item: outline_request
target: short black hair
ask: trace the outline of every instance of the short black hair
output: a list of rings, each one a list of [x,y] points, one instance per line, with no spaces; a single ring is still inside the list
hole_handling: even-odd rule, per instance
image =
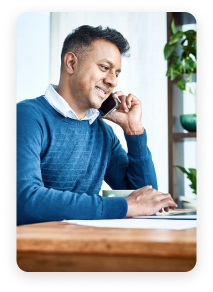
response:
[[[102,39],[110,42],[116,45],[120,52],[121,56],[124,56],[129,57],[130,55],[125,54],[129,51],[130,47],[128,41],[124,38],[122,34],[114,29],[107,27],[103,30],[102,26],[94,27],[88,25],[84,25],[75,29],[68,35],[64,41],[62,50],[61,55],[61,69],[63,68],[64,60],[64,56],[69,52],[73,52],[78,58],[81,53],[85,54],[88,50],[89,52],[89,48],[93,41]]]

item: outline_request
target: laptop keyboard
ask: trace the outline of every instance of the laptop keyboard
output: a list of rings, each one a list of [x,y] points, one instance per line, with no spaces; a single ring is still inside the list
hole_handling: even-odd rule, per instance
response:
[[[197,211],[182,211],[172,212],[170,211],[168,215],[168,216],[172,216],[185,215],[197,215]]]

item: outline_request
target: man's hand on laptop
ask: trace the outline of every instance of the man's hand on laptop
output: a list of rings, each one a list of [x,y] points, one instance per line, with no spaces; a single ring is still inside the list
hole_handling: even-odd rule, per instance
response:
[[[177,205],[172,198],[170,194],[160,192],[155,189],[152,188],[152,186],[146,186],[132,192],[129,196],[125,198],[127,200],[128,206],[126,217],[139,216],[147,216],[155,214],[155,213],[161,211],[163,207],[165,209],[164,210],[168,212],[169,208],[173,209],[177,208]]]

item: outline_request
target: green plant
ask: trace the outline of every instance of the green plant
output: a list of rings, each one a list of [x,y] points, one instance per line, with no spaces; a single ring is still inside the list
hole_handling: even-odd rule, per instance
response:
[[[189,185],[193,191],[194,194],[197,194],[197,188],[196,183],[197,177],[197,173],[196,169],[192,168],[187,169],[190,171],[188,171],[183,167],[176,165],[176,167],[178,167],[183,173],[187,174],[187,178],[191,181],[191,184]]]
[[[175,22],[173,18],[171,24],[172,35],[169,40],[166,44],[164,48],[164,58],[169,61],[169,66],[167,71],[166,76],[174,80],[178,76],[182,75],[184,79],[178,80],[177,85],[181,91],[186,90],[186,82],[192,83],[192,75],[195,71],[197,66],[196,56],[197,52],[197,33],[193,30],[189,30],[184,32],[181,30],[176,31]],[[189,92],[195,96],[196,94],[190,87]],[[180,47],[180,54],[175,51],[176,47]]]

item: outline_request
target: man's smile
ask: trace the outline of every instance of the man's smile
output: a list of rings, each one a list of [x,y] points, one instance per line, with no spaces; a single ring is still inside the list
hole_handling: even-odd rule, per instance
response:
[[[102,87],[100,87],[96,86],[95,88],[97,91],[99,96],[102,96],[100,97],[105,98],[106,96],[106,92],[107,94],[108,90]]]

